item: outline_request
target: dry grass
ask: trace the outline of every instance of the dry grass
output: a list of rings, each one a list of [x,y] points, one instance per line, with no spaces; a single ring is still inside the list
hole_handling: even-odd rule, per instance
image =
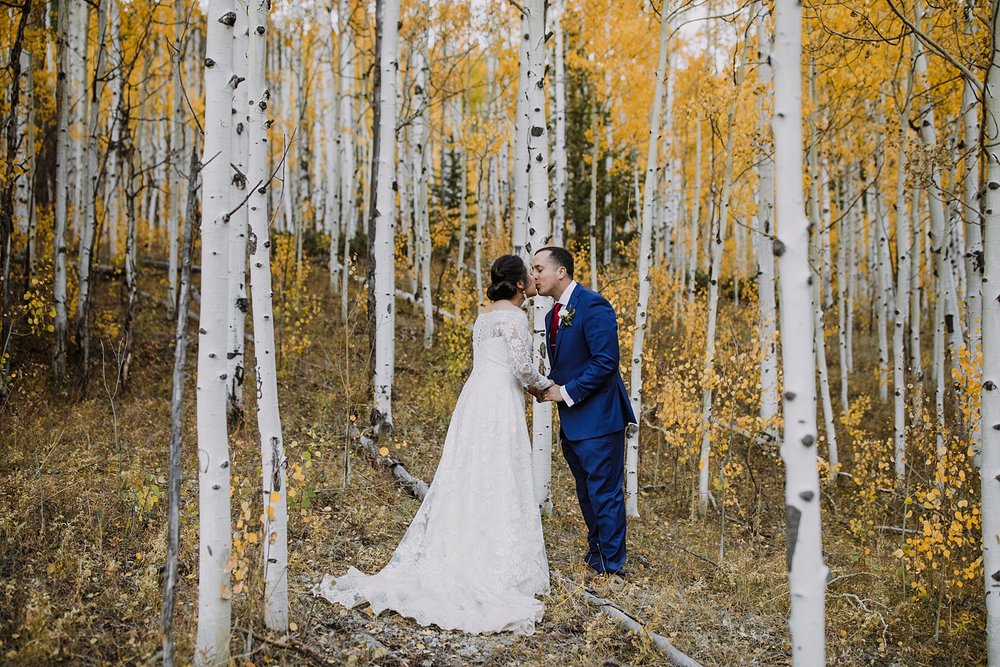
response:
[[[110,398],[98,374],[87,399],[46,385],[45,350],[24,348],[26,379],[0,412],[4,452],[0,481],[0,662],[19,665],[149,663],[158,661],[160,576],[165,549],[165,479],[167,459],[171,323],[151,308],[144,311],[133,387]],[[422,628],[392,613],[373,618],[360,608],[348,612],[310,595],[322,573],[340,573],[352,565],[371,572],[385,564],[418,505],[344,441],[350,418],[365,422],[367,354],[357,312],[349,330],[336,323],[336,307],[310,324],[311,343],[302,354],[286,356],[279,386],[289,462],[304,466],[290,531],[292,616],[297,628],[287,638],[266,634],[260,628],[259,575],[253,566],[247,592],[234,598],[233,653],[239,664],[653,665],[663,660],[641,637],[627,633],[557,582],[546,599],[547,613],[533,637],[473,636]],[[663,457],[656,473],[659,484],[640,499],[642,518],[629,525],[630,573],[628,588],[614,599],[705,665],[789,665],[781,468],[763,466],[755,471],[763,498],[751,521],[727,521],[722,559],[718,515],[703,521],[691,516],[693,470]],[[826,560],[832,572],[827,608],[829,664],[872,665],[968,665],[983,662],[981,609],[944,608],[940,640],[932,641],[936,610],[907,598],[893,553],[899,536],[881,534],[866,555],[844,525],[849,513],[833,491],[824,504]],[[440,383],[448,352],[422,349],[420,323],[404,305],[399,322],[395,408],[397,452],[413,473],[430,482],[460,383]],[[180,656],[190,656],[196,627],[197,567],[197,494],[193,402],[194,355],[190,359],[183,491],[181,563],[176,625]],[[543,522],[551,568],[579,580],[584,532],[568,470],[558,454],[553,466],[554,515]],[[253,399],[248,395],[247,423],[233,432],[234,510],[245,500],[259,512]],[[345,451],[351,456],[350,482],[344,485]],[[250,549],[243,556],[256,564],[260,555]],[[644,480],[651,479],[650,462],[643,465]]]

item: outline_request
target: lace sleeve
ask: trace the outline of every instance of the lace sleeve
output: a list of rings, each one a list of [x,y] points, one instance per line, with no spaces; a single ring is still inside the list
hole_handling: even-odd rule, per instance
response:
[[[500,322],[501,334],[507,347],[511,365],[511,371],[522,385],[543,389],[553,383],[538,371],[533,362],[531,334],[527,325],[527,320],[523,313],[518,312],[515,317],[504,317]]]

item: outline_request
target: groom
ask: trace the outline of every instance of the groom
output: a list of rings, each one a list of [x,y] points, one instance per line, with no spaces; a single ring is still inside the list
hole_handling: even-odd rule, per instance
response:
[[[599,294],[579,284],[573,279],[574,263],[572,255],[562,247],[545,247],[534,254],[532,264],[539,295],[555,297],[556,304],[546,317],[546,339],[552,385],[537,396],[539,401],[552,401],[558,404],[561,425],[560,438],[564,456],[574,476],[580,507],[588,529],[588,550],[583,560],[596,572],[610,574],[609,585],[619,591],[624,584],[624,565],[626,558],[626,519],[623,490],[625,428],[636,421],[619,370],[619,351],[616,314],[608,301]]]

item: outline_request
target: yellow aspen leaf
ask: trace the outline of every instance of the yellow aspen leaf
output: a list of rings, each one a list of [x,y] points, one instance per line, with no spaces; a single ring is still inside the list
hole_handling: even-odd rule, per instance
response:
[[[251,544],[255,544],[258,543],[258,537],[255,531],[246,535],[246,541]]]
[[[229,600],[232,596],[232,592],[229,586],[224,584],[221,588],[220,594],[223,599]]]
[[[269,520],[273,520],[275,517],[275,510],[273,505],[269,505],[267,508],[267,516]]]
[[[381,456],[388,456],[389,452],[388,448],[383,446],[379,450],[380,457]]]
[[[280,492],[276,491],[272,491],[269,496],[269,500],[271,504],[277,503],[281,501],[281,496]]]

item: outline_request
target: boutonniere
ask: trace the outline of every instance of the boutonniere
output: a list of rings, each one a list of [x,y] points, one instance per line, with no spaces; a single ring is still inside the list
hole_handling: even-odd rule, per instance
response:
[[[575,312],[574,308],[567,306],[566,308],[561,310],[559,314],[559,322],[558,326],[560,329],[572,326],[573,318]]]

